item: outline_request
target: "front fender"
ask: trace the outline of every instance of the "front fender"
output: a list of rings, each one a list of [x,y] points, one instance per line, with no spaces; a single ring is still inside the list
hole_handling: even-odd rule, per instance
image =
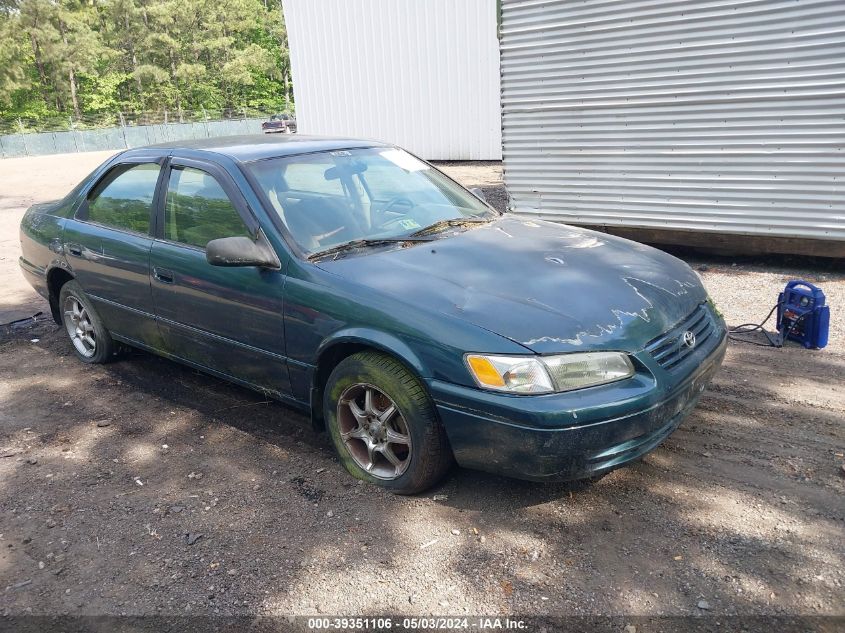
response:
[[[402,362],[423,381],[433,379],[470,386],[474,383],[463,362],[464,352],[482,350],[488,353],[512,354],[529,352],[525,347],[459,318],[430,310],[423,306],[411,305],[401,299],[326,272],[312,265],[301,266],[293,259],[285,288],[285,334],[289,371],[294,397],[319,408],[319,389],[333,368],[344,356],[362,349],[376,349],[390,354]]]
[[[423,379],[430,376],[430,372],[421,358],[405,343],[397,337],[383,331],[365,327],[349,327],[337,331],[323,341],[319,347],[314,362],[315,370],[312,374],[309,396],[312,426],[316,430],[323,429],[323,386],[331,371],[341,359],[359,350],[367,349],[385,352],[406,365],[424,384]]]
[[[421,378],[431,377],[430,373],[421,359],[407,344],[397,337],[386,332],[371,328],[363,327],[349,327],[337,331],[323,341],[318,349],[314,362],[316,366],[330,349],[339,345],[360,345],[383,351],[396,357],[410,368]]]

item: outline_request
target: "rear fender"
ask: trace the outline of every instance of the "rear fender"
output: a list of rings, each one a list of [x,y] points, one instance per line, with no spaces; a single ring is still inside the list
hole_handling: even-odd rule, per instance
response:
[[[63,234],[65,219],[43,212],[52,208],[46,205],[36,205],[28,210],[21,221],[20,230],[21,255],[20,264],[23,274],[38,293],[51,302],[51,311],[58,322],[58,308],[51,295],[50,281],[74,276],[64,255]]]

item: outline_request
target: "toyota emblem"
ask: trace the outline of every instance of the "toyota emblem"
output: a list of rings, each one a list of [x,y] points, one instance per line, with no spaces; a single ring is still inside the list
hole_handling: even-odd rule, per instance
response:
[[[691,331],[685,331],[682,337],[682,342],[684,346],[691,349],[695,347],[696,343],[696,335]]]

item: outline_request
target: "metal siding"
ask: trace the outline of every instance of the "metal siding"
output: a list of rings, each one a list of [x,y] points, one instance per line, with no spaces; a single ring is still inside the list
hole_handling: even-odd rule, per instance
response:
[[[843,0],[637,1],[503,0],[501,58],[505,182],[515,211],[576,223],[845,240],[845,10]]]
[[[282,0],[290,46],[298,131],[302,133],[374,138],[400,145],[427,159],[464,159],[481,160],[502,159],[499,63],[495,0]]]

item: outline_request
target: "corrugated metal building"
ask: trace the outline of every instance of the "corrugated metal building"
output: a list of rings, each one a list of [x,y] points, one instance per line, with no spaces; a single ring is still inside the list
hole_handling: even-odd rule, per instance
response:
[[[501,159],[501,122],[496,0],[282,0],[289,39],[298,128],[301,133],[351,135],[396,143],[427,159]]]
[[[502,0],[501,59],[505,181],[517,212],[578,224],[697,232],[680,234],[714,239],[715,233],[772,237],[807,238],[820,245],[816,254],[829,254],[845,245],[845,4],[842,0],[710,0],[686,1],[622,0],[575,2],[568,0]]]

